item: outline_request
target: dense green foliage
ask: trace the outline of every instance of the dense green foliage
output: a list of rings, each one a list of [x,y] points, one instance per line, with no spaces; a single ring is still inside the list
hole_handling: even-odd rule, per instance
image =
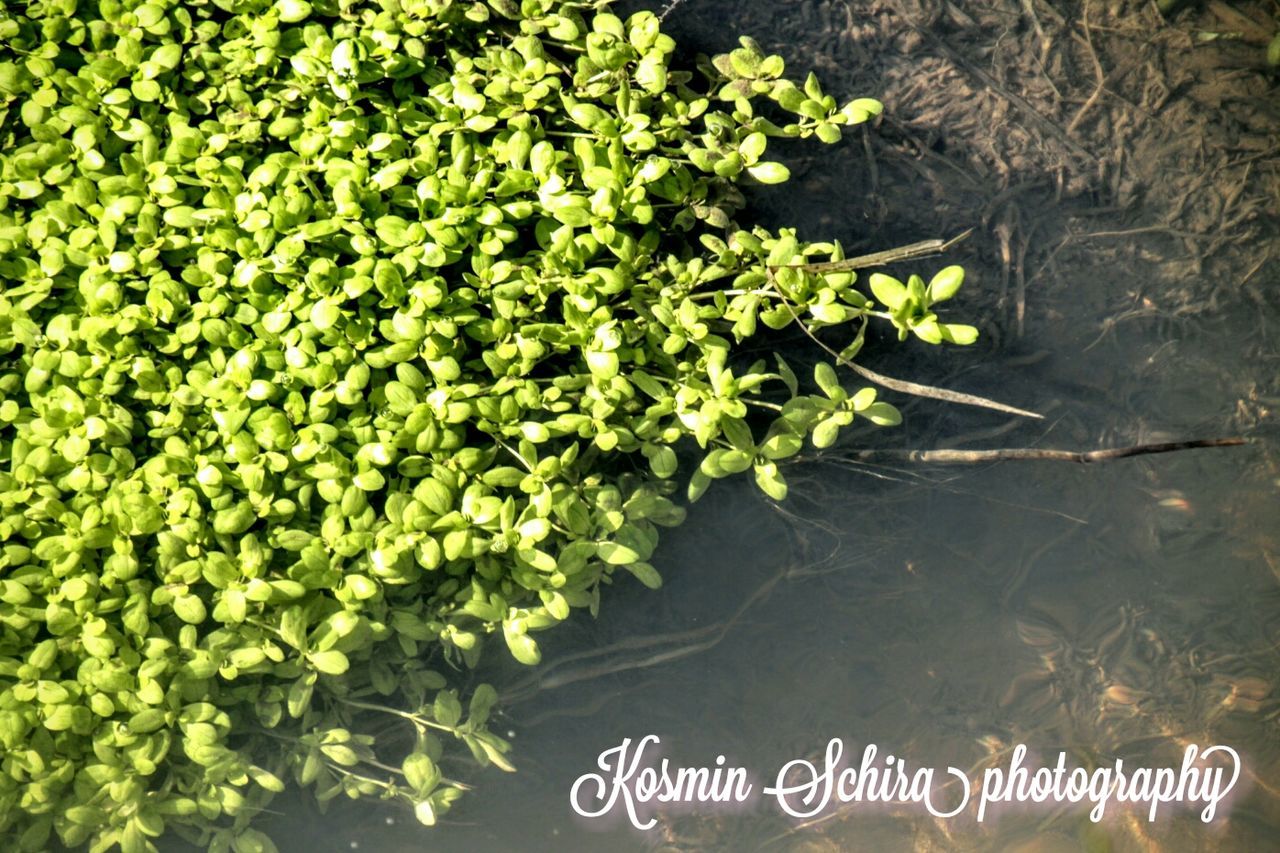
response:
[[[140,851],[173,829],[221,850],[271,847],[248,822],[290,778],[328,798],[368,795],[406,799],[428,825],[455,800],[468,764],[507,766],[507,744],[485,728],[495,690],[464,687],[486,637],[498,633],[519,661],[539,660],[534,634],[599,601],[601,586],[619,568],[656,587],[657,526],[679,523],[684,511],[671,500],[679,443],[704,450],[688,491],[696,499],[714,478],[747,470],[776,499],[787,491],[777,463],[811,441],[825,447],[856,417],[895,424],[898,413],[868,388],[849,394],[823,364],[808,395],[784,362],[738,365],[732,346],[765,327],[849,325],[852,359],[873,316],[930,341],[973,339],[970,327],[939,325],[930,305],[954,294],[962,276],[951,267],[930,283],[874,279],[875,306],[847,272],[811,273],[805,262],[839,258],[839,247],[734,226],[739,181],[783,182],[788,170],[764,158],[770,136],[816,137],[828,143],[881,108],[865,98],[839,107],[813,77],[796,85],[750,41],[693,74],[668,68],[674,45],[652,13],[621,20],[600,8],[555,0],[147,0],[36,0],[0,13],[0,833],[5,849],[42,850],[53,832],[66,844]],[[400,717],[417,737],[409,757],[380,755],[359,722],[377,712]]]

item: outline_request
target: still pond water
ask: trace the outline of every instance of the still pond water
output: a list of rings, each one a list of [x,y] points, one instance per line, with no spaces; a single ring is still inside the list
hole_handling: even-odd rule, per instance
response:
[[[656,594],[624,581],[607,594],[599,620],[580,619],[547,636],[545,663],[538,673],[500,664],[492,674],[512,697],[497,723],[513,735],[518,774],[487,773],[442,826],[424,830],[405,813],[336,804],[326,816],[290,799],[268,827],[286,852],[750,850],[1256,851],[1280,849],[1280,467],[1267,410],[1278,407],[1275,313],[1217,283],[1188,281],[1186,288],[1228,293],[1211,309],[1174,318],[1152,310],[1116,320],[1119,285],[1101,264],[1040,279],[1031,295],[1021,338],[997,311],[999,271],[963,257],[971,277],[953,311],[983,328],[983,342],[942,356],[919,345],[873,365],[906,378],[949,385],[1045,413],[1040,422],[898,398],[908,422],[892,433],[850,435],[833,451],[792,468],[789,501],[774,507],[746,482],[722,481],[694,508],[685,527],[667,533],[656,560],[667,584]],[[921,806],[849,804],[808,820],[791,820],[767,797],[737,808],[699,806],[659,814],[655,828],[640,833],[615,808],[613,820],[578,818],[568,800],[575,779],[594,770],[601,751],[655,733],[673,766],[745,766],[757,791],[793,758],[818,762],[832,737],[858,756],[871,743],[917,767],[960,767],[979,779],[987,767],[1007,767],[1015,744],[1028,744],[1033,768],[1065,752],[1071,766],[1176,767],[1186,745],[1230,744],[1244,762],[1234,796],[1208,825],[1192,809],[1165,808],[1156,822],[1114,808],[1096,825],[1084,805],[1017,807],[977,825],[971,815],[935,820]],[[1093,466],[1034,461],[954,467],[851,465],[838,452],[856,446],[1095,448],[1239,434],[1254,435],[1253,446],[1139,458]],[[830,197],[810,200],[828,223],[841,204],[856,223],[858,202],[833,189]],[[1252,284],[1263,291],[1280,286],[1265,270]],[[787,213],[804,227],[804,206],[792,200]],[[803,236],[850,238],[809,229]]]

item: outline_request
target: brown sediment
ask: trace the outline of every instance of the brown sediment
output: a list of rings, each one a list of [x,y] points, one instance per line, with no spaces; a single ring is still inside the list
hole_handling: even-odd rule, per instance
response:
[[[1000,308],[1012,336],[1026,335],[1031,316],[1052,311],[1044,291],[1082,269],[1108,268],[1117,282],[1112,308],[1187,314],[1214,308],[1220,295],[1191,284],[1209,278],[1223,288],[1257,287],[1280,268],[1280,78],[1266,66],[1263,44],[1277,30],[1274,9],[1267,2],[1213,2],[1163,17],[1153,2],[1027,0],[808,0],[781,16],[771,4],[736,4],[733,26],[711,30],[715,17],[674,13],[667,26],[693,30],[687,42],[726,49],[737,32],[750,33],[796,68],[814,68],[831,94],[878,96],[887,107],[878,128],[842,143],[846,163],[833,169],[829,153],[797,146],[799,190],[778,204],[780,220],[812,222],[813,237],[840,237],[851,253],[895,244],[905,236],[942,237],[973,225],[979,230],[964,248],[1002,273]],[[865,197],[866,221],[850,227],[809,206],[831,186]]]

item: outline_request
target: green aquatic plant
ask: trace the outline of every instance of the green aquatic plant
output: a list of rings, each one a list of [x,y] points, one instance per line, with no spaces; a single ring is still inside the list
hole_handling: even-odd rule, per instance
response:
[[[929,342],[973,340],[972,328],[938,323],[931,306],[954,294],[962,273],[949,267],[929,284],[873,278],[871,301],[848,270],[814,271],[810,262],[840,260],[840,246],[735,225],[743,182],[785,182],[787,167],[765,157],[771,137],[817,138],[830,144],[881,109],[869,98],[838,105],[813,76],[797,84],[751,40],[691,72],[670,66],[674,44],[650,12],[619,19],[602,4],[516,0],[35,0],[0,11],[0,804],[5,849],[41,851],[52,842],[144,852],[166,831],[237,853],[273,847],[250,822],[290,778],[326,801],[339,795],[404,799],[428,825],[454,803],[469,765],[509,766],[507,744],[486,726],[497,692],[466,677],[492,635],[525,664],[540,660],[535,634],[600,601],[601,589],[619,569],[655,588],[658,527],[679,523],[679,451],[698,455],[686,492],[694,500],[717,478],[746,471],[774,499],[787,493],[779,464],[809,441],[824,447],[857,418],[893,425],[899,413],[869,388],[847,393],[829,365],[819,364],[809,394],[783,359],[745,364],[732,356],[740,341],[795,324],[855,330],[842,359],[855,357],[870,319],[881,317]],[[381,753],[363,722],[379,714],[401,721],[416,738],[404,760]]]

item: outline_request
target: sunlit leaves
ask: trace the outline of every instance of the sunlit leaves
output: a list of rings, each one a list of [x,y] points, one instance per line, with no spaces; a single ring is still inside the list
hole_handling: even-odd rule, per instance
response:
[[[929,305],[951,299],[958,291],[964,279],[964,273],[963,268],[956,266],[948,266],[937,273],[930,281],[927,292],[927,298]]]
[[[503,632],[508,647],[513,657],[523,664],[534,665],[541,661],[541,652],[536,641],[525,633],[514,633],[508,630]]]
[[[762,162],[747,167],[747,172],[754,178],[762,183],[769,184],[776,184],[786,182],[790,177],[790,171],[784,164],[776,162]]]
[[[839,382],[834,369],[831,365],[825,362],[820,362],[814,367],[815,381],[827,397],[838,402],[843,399],[845,393]]]
[[[756,463],[754,471],[756,483],[763,492],[775,500],[783,500],[787,497],[788,488],[783,476],[779,471],[775,461]]]
[[[311,4],[305,0],[277,0],[276,7],[281,23],[296,23],[304,20],[311,14],[312,8]]]
[[[662,581],[660,574],[651,564],[644,562],[627,563],[626,569],[633,575],[644,585],[651,589],[657,589],[661,587]]]
[[[20,762],[46,761],[51,739],[67,764],[0,776],[1,826],[34,851],[56,835],[66,844],[149,850],[163,831],[248,819],[290,778],[325,801],[339,795],[399,798],[427,825],[439,821],[462,790],[438,769],[466,752],[480,765],[510,769],[506,744],[486,728],[496,691],[458,689],[493,641],[528,665],[542,659],[537,634],[599,603],[602,589],[625,572],[654,589],[662,584],[658,529],[684,520],[676,493],[696,501],[717,479],[748,475],[773,500],[786,497],[785,463],[812,445],[833,446],[853,424],[896,424],[898,412],[868,389],[846,392],[838,364],[822,364],[803,382],[782,358],[751,363],[739,353],[771,347],[770,329],[823,328],[854,359],[874,317],[931,342],[971,343],[975,329],[941,321],[930,307],[954,296],[963,274],[950,266],[929,282],[871,276],[869,298],[848,270],[813,272],[806,265],[842,259],[839,245],[803,242],[792,229],[741,228],[744,183],[780,184],[791,176],[767,146],[773,136],[839,141],[843,128],[878,116],[880,103],[863,97],[840,106],[814,75],[787,79],[783,61],[747,38],[695,76],[674,65],[675,44],[650,11],[626,17],[557,0],[390,4],[293,0],[185,5],[159,0],[128,4],[39,3],[0,21],[0,41],[22,60],[0,63],[0,233],[0,355],[0,618],[7,640],[0,652],[0,744]],[[407,726],[415,739],[407,757],[386,755],[362,727],[379,713]],[[210,835],[223,849],[271,850],[270,839],[240,825]]]
[[[417,796],[425,798],[435,787],[440,782],[441,775],[434,761],[424,752],[414,752],[409,755],[402,764],[402,769],[407,783]]]
[[[907,288],[899,281],[885,274],[875,273],[869,277],[869,285],[874,295],[878,301],[891,311],[896,311],[905,303],[908,297]]]
[[[978,330],[970,325],[941,323],[932,309],[932,305],[951,299],[958,291],[964,279],[964,270],[957,266],[949,266],[938,272],[927,286],[919,276],[913,274],[905,284],[890,276],[878,273],[872,274],[868,282],[873,294],[889,312],[888,317],[899,330],[900,339],[905,339],[909,332],[922,340],[931,344],[950,343],[964,345],[973,344],[978,338]]]

